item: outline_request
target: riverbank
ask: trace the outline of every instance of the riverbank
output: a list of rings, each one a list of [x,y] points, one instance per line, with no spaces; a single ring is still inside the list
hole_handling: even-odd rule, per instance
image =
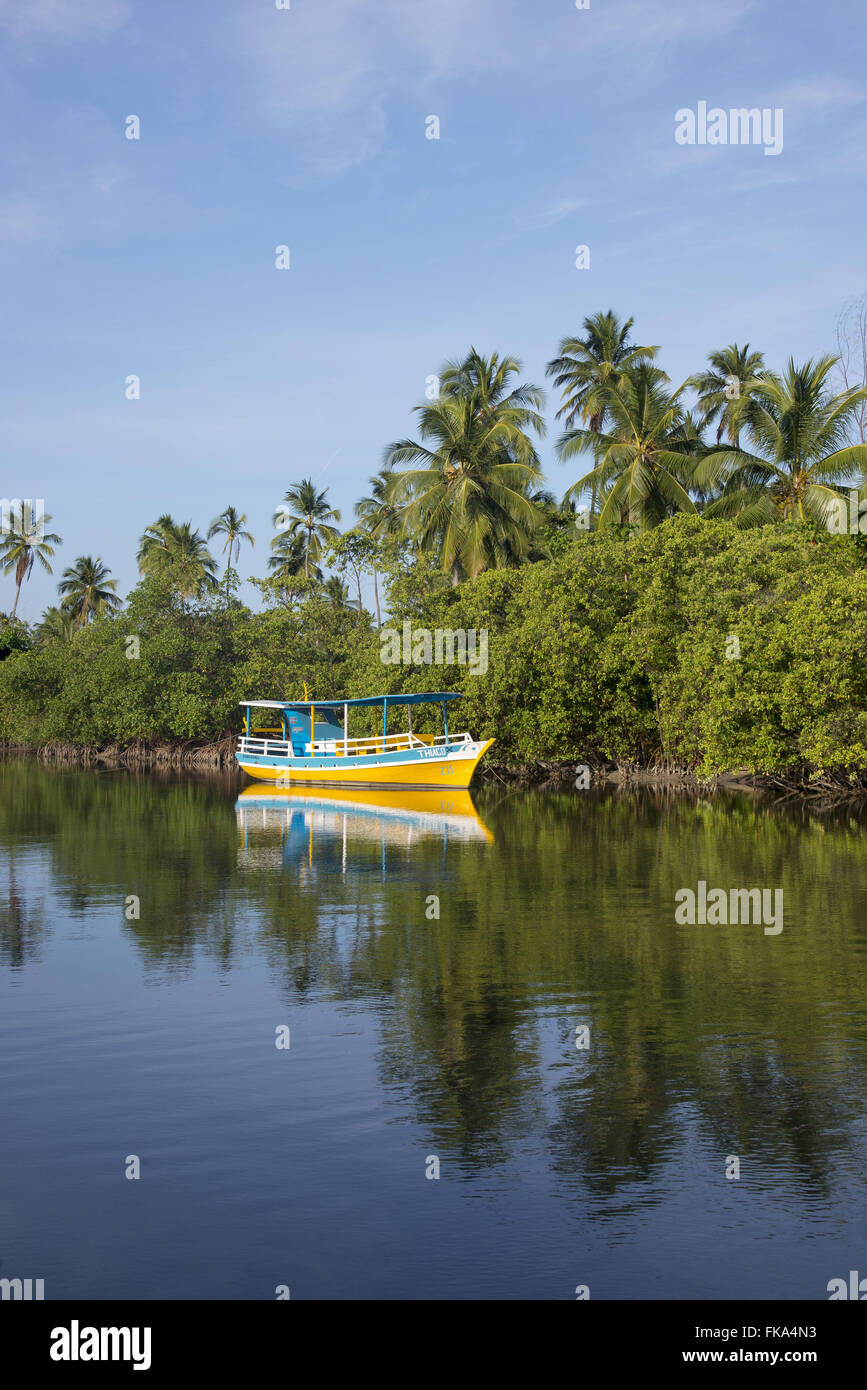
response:
[[[38,746],[8,744],[0,746],[1,755],[33,758],[41,763],[54,766],[127,768],[131,770],[164,769],[199,771],[223,771],[238,768],[234,756],[235,739],[230,737],[217,742],[190,741],[173,743],[163,742],[150,745],[138,742],[127,745],[114,744],[103,748],[66,742],[53,742]]]
[[[479,767],[480,782],[496,781],[516,786],[572,785],[579,789],[615,785],[626,787],[658,787],[704,794],[720,791],[732,791],[800,798],[829,803],[867,799],[867,773],[856,774],[849,778],[822,770],[800,769],[791,773],[757,773],[745,768],[708,778],[699,776],[694,770],[673,765],[657,764],[651,765],[581,764],[562,762],[503,764],[492,762]]]
[[[501,784],[515,787],[572,786],[578,789],[615,785],[626,787],[653,786],[704,794],[720,790],[798,797],[818,801],[834,802],[867,798],[867,772],[845,776],[804,767],[792,773],[759,773],[743,768],[708,778],[699,776],[694,770],[671,763],[638,764],[578,763],[571,760],[524,760],[500,761],[488,758],[481,763],[473,785]],[[33,758],[43,764],[60,767],[99,767],[134,770],[168,770],[202,772],[239,772],[234,756],[235,740],[231,736],[215,742],[197,741],[115,744],[103,748],[60,741],[38,746],[0,744],[0,756]]]

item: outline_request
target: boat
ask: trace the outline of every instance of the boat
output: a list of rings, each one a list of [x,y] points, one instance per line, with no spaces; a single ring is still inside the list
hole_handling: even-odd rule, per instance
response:
[[[478,763],[494,740],[473,740],[468,732],[449,732],[447,706],[461,696],[453,691],[382,695],[346,700],[319,700],[305,697],[304,701],[240,701],[245,713],[245,730],[238,738],[236,758],[241,768],[253,778],[286,786],[301,784],[384,788],[467,789]],[[412,728],[412,708],[422,704],[439,704],[442,710],[443,734],[415,733]],[[349,711],[368,708],[381,714],[382,729],[371,737],[349,736]],[[399,733],[388,732],[389,711],[397,706],[407,708],[407,731]]]

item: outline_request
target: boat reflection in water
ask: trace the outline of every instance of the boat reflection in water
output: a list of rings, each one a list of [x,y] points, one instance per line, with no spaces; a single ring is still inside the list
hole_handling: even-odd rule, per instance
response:
[[[424,847],[426,856],[439,839],[444,853],[449,844],[464,842],[493,843],[493,837],[480,818],[468,791],[348,789],[331,792],[322,788],[284,787],[261,784],[244,788],[234,805],[241,837],[240,862],[243,867],[275,867],[278,862],[312,868],[314,864],[346,873],[347,863],[356,868],[371,860],[370,850],[377,850],[377,865],[385,876],[387,855],[390,862],[410,860],[415,847]]]

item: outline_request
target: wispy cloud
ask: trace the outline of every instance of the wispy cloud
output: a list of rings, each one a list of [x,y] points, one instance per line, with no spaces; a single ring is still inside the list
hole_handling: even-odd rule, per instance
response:
[[[544,205],[534,212],[528,212],[519,219],[519,226],[524,230],[533,231],[544,230],[557,224],[589,205],[589,199],[574,197],[564,197]]]
[[[0,245],[5,245],[31,241],[35,237],[41,234],[44,224],[44,214],[35,199],[23,194],[11,194],[0,197]]]
[[[747,173],[727,185],[726,192],[730,195],[741,193],[763,192],[772,187],[780,187],[804,182],[804,176],[770,168],[764,163],[754,170]]]
[[[867,91],[863,88],[838,77],[824,76],[789,84],[776,96],[775,105],[784,107],[787,114],[806,115],[828,112],[862,103],[867,99]]]
[[[132,8],[129,0],[0,0],[0,28],[14,41],[29,43],[36,41],[72,41],[85,40],[110,34],[122,26],[130,17]]]
[[[598,42],[610,42],[615,36],[628,47],[651,45],[668,47],[674,42],[697,44],[710,43],[731,32],[751,12],[758,8],[760,0],[732,0],[731,4],[721,5],[715,0],[686,0],[682,3],[649,4],[644,0],[624,0],[621,4],[606,6],[602,13],[603,17],[599,24]]]
[[[409,111],[411,99],[434,100],[486,73],[502,73],[524,85],[546,72],[552,82],[587,58],[589,83],[605,52],[616,57],[620,82],[628,77],[645,87],[658,81],[661,71],[681,61],[686,48],[706,49],[737,31],[759,0],[666,0],[665,5],[631,0],[585,12],[565,8],[552,23],[529,23],[525,0],[437,0],[434,5],[415,0],[379,0],[375,10],[367,0],[325,0],[284,11],[266,5],[240,10],[227,20],[223,38],[228,50],[245,65],[255,100],[271,119],[285,124],[295,157],[332,174],[365,162],[381,149],[389,135],[389,109],[396,96]]]
[[[117,235],[142,208],[142,197],[130,199],[131,161],[126,159],[117,128],[100,112],[92,108],[63,107],[58,113],[55,139],[45,139],[42,129],[22,128],[17,141],[0,151],[0,243],[8,252],[35,243],[59,247],[67,246],[74,239]],[[2,108],[8,120],[9,102]]]
[[[470,7],[461,0],[440,0],[434,5],[422,5],[416,0],[381,0],[374,10],[366,0],[335,0],[290,10],[246,7],[230,20],[225,35],[229,48],[245,64],[256,102],[272,120],[284,124],[296,158],[327,173],[337,173],[366,161],[381,148],[387,133],[386,103],[397,92],[419,94],[442,74],[453,80],[472,71],[512,64],[516,57],[504,39],[502,7],[493,0],[476,0]]]

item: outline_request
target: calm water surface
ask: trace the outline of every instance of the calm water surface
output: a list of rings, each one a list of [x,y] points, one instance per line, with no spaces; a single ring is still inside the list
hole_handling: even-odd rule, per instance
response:
[[[672,798],[659,793],[515,792],[485,788],[469,796],[289,795],[227,781],[178,780],[0,764],[0,1277],[44,1278],[46,1298],[272,1298],[281,1284],[296,1298],[571,1298],[580,1283],[596,1298],[825,1298],[828,1279],[867,1269],[867,886],[864,812],[759,807],[746,797]],[[773,937],[757,926],[678,926],[673,895],[702,878],[711,886],[783,888],[784,931]],[[141,1158],[140,1180],[124,1177],[128,1155]],[[728,1156],[740,1159],[740,1180],[726,1180]],[[590,1048],[575,1048],[580,1027],[590,1027]],[[274,1046],[280,1027],[289,1028],[289,1049]]]

